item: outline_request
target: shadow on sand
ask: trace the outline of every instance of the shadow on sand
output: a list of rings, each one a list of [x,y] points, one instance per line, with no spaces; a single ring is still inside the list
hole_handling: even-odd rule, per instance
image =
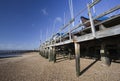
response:
[[[97,62],[99,59],[96,59],[95,61],[90,64],[84,69],[80,72],[80,76],[84,73]]]
[[[56,63],[61,62],[67,60],[72,60],[76,58],[72,57],[70,58],[67,56],[60,56],[56,59]]]
[[[69,57],[60,57],[56,59],[56,63],[61,62],[69,59],[67,58]]]

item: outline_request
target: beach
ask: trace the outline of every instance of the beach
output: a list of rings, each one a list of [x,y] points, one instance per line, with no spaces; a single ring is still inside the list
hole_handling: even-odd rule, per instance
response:
[[[112,63],[109,67],[104,65],[101,61],[96,61],[91,59],[87,59],[81,58],[80,61],[80,69],[82,72],[82,73],[78,78],[76,75],[75,66],[75,62],[74,58],[73,60],[66,59],[59,60],[58,59],[56,63],[50,62],[49,61],[49,60],[44,58],[41,56],[40,56],[38,52],[33,52],[29,53],[26,53],[21,56],[10,58],[6,58],[0,59],[0,81],[120,81],[120,63]]]

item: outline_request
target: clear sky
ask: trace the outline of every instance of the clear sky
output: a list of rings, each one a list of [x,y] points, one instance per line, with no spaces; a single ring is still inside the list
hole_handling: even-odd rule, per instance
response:
[[[47,38],[51,36],[53,31],[55,31],[54,32],[58,30],[60,26],[62,26],[64,22],[63,20],[64,16],[64,12],[65,13],[65,17],[66,23],[70,18],[70,12],[69,7],[68,0],[0,0],[0,50],[10,50],[17,49],[15,50],[26,49],[31,49],[38,48],[40,44],[40,39],[43,41]],[[100,14],[101,12],[113,7],[116,5],[120,5],[120,0],[102,0],[99,4],[95,6],[96,10],[96,14]],[[73,0],[74,11],[74,15],[78,13],[82,8],[86,6],[87,2],[91,2],[91,0]],[[87,13],[83,14],[81,15],[87,15]],[[53,28],[53,23],[55,26],[55,28]],[[120,13],[120,12],[116,12],[116,13]],[[78,21],[75,22],[79,22],[79,19]],[[47,31],[47,36],[46,34]],[[80,19],[80,16],[79,17]]]

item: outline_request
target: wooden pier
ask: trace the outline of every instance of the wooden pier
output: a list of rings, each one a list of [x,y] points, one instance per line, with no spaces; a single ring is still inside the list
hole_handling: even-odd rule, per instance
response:
[[[99,15],[94,18],[92,16],[91,11],[90,9],[101,0],[95,0],[97,1],[87,5],[89,16],[89,20],[88,20],[84,23],[80,23],[78,24],[67,32],[65,36],[62,36],[60,33],[60,36],[55,39],[53,39],[51,38],[50,40],[46,41],[42,44],[40,46],[40,55],[42,55],[44,57],[49,59],[49,61],[53,61],[55,63],[57,59],[56,58],[58,54],[64,55],[64,54],[68,55],[69,60],[70,59],[73,57],[75,57],[76,71],[76,75],[79,76],[81,72],[80,67],[80,57],[83,58],[81,57],[87,58],[87,57],[103,61],[103,63],[107,65],[108,66],[110,66],[112,58],[113,59],[115,60],[118,56],[117,60],[118,59],[120,59],[120,14],[115,15],[111,17],[106,20],[98,22],[99,23],[94,23],[94,21],[101,17],[102,17],[115,11],[120,9],[120,5],[118,5],[115,7]],[[62,28],[59,30],[61,31],[73,23],[75,19],[72,19],[71,21]],[[79,27],[84,26],[84,25],[89,22],[90,24],[90,26],[85,28],[81,30],[77,30]],[[114,59],[114,56],[117,56],[115,57],[115,59]],[[75,31],[76,29],[77,31],[77,32]]]

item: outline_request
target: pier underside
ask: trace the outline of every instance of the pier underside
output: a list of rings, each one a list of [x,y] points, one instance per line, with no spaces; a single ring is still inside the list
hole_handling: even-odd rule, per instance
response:
[[[113,62],[120,63],[120,14],[116,15],[113,16],[106,20],[98,22],[99,23],[93,23],[97,20],[94,19],[94,17],[92,21],[92,16],[89,9],[89,5],[88,8],[88,10],[90,21],[86,21],[86,23],[80,24],[79,24],[72,29],[70,30],[73,32],[69,32],[64,36],[60,36],[60,39],[59,37],[54,40],[53,40],[49,42],[45,42],[47,43],[43,44],[43,48],[41,45],[40,54],[44,57],[49,58],[49,61],[54,61],[54,63],[62,59],[67,59],[65,58],[72,60],[70,59],[75,59],[76,74],[77,76],[81,75],[80,64],[80,58],[93,59],[102,61],[106,66],[110,66],[112,61]],[[104,16],[118,9],[120,9],[120,6],[118,6],[96,17],[97,18]],[[81,30],[73,31],[71,30],[75,29],[74,30],[80,27],[81,26],[85,26],[85,28]],[[86,27],[87,22],[88,24],[89,22],[90,26]]]
[[[83,42],[77,43],[80,44],[80,50],[79,48],[80,52],[80,57],[82,58],[97,59],[102,60],[100,59],[102,56],[100,52],[101,50],[101,45],[104,44],[105,44],[105,48],[107,51],[108,57],[109,55],[110,60],[116,62],[114,61],[118,62],[117,61],[119,62],[120,58],[120,50],[119,52],[120,48],[120,43],[119,45],[120,41],[120,36],[118,35],[114,36],[106,37],[105,38],[93,40]],[[73,58],[71,59],[75,58],[75,50],[74,50],[75,48],[74,43],[70,43],[68,44],[57,46],[55,47],[56,51],[55,51],[57,56],[59,57],[60,56],[67,56],[65,57],[69,59]]]
[[[88,41],[80,42],[76,44],[75,42],[70,43],[62,45],[56,46],[51,48],[51,50],[48,49],[48,51],[44,51],[45,55],[44,57],[49,58],[49,61],[54,61],[54,63],[66,60],[70,60],[75,59],[76,61],[76,72],[78,77],[80,74],[80,58],[89,59],[99,60],[103,62],[103,64],[108,65],[106,66],[110,66],[112,61],[113,62],[120,63],[120,43],[119,45],[120,41],[120,35],[114,35],[116,36],[111,36],[99,39],[95,39]]]

